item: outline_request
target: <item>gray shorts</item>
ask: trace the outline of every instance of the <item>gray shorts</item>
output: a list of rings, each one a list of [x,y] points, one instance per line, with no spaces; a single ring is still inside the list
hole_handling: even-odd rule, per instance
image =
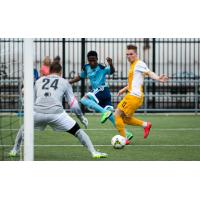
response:
[[[48,114],[38,113],[34,112],[34,127],[35,129],[44,130],[48,124],[53,130],[58,131],[63,131],[65,132],[71,129],[76,123],[76,121],[69,116],[66,112],[64,112],[60,114]]]

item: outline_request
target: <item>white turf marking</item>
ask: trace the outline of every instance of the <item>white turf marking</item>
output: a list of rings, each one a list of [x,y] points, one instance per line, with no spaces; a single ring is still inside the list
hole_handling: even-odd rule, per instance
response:
[[[136,145],[138,144],[134,145],[134,144],[132,145],[127,145],[127,147],[135,147],[133,146],[138,147],[200,147],[200,144],[187,144],[181,145],[181,144],[179,145],[167,144],[155,145],[157,144],[153,145],[154,144],[150,145],[152,144],[142,145]],[[81,147],[84,145],[33,145],[36,147]],[[93,145],[96,147],[108,147],[113,145]],[[9,147],[14,145],[0,145],[2,147]]]
[[[167,129],[163,128],[153,128],[150,130],[157,131],[200,131],[200,128],[165,128]],[[116,129],[84,129],[82,130],[89,131],[116,131]],[[20,129],[0,129],[0,131],[17,131]],[[135,128],[135,130],[139,130],[139,128]],[[48,130],[53,130],[51,129],[45,129]]]

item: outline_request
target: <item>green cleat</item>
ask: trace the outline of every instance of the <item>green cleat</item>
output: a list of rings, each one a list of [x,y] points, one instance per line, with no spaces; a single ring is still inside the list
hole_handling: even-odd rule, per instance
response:
[[[133,138],[133,134],[130,132],[126,130],[126,137],[129,141]]]
[[[112,112],[111,111],[107,111],[103,113],[102,112],[101,123],[105,123],[107,120],[112,114]]]
[[[96,159],[102,158],[106,158],[109,156],[105,153],[97,152],[97,151],[93,153],[92,156],[92,157]]]

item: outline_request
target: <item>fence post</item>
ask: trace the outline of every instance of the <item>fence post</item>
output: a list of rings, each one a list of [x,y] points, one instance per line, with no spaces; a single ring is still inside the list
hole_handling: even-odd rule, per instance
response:
[[[198,112],[198,85],[196,79],[195,81],[195,112],[196,116]]]
[[[147,83],[148,82],[144,81],[144,112],[146,116],[147,112],[147,97],[148,99],[147,94],[148,94],[147,91]]]
[[[85,38],[81,38],[81,69],[85,64]],[[84,96],[85,92],[85,79],[81,79],[81,98]],[[85,109],[83,105],[81,104],[82,113],[83,112],[85,112]]]
[[[66,43],[65,38],[62,38],[62,65],[63,71],[62,69],[63,73],[63,78],[66,78],[65,64],[65,55]]]
[[[152,69],[154,73],[156,69],[155,64],[156,66],[156,40],[157,39],[153,38],[153,47],[152,52],[153,50],[152,61]],[[153,108],[155,109],[156,105],[155,107],[155,81],[153,81],[152,86],[152,92],[153,96],[152,107]]]

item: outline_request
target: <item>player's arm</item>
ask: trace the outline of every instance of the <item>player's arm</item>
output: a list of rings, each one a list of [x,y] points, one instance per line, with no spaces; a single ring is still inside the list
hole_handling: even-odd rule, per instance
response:
[[[78,74],[78,76],[68,82],[71,84],[75,83],[81,80],[81,78]]]
[[[153,72],[152,71],[148,71],[147,74],[151,79],[156,80],[160,82],[164,82],[168,81],[169,78],[165,75],[163,74],[159,76]]]
[[[86,66],[87,65],[83,66],[82,70],[80,74],[81,75],[79,75],[73,79],[68,82],[71,84],[72,84],[81,80],[81,79],[85,79],[87,77],[87,73],[85,68]]]
[[[159,76],[150,70],[145,63],[141,63],[138,65],[136,65],[135,70],[139,71],[145,75],[149,76],[151,79],[156,80],[162,82],[166,82],[168,79],[169,78],[165,75],[161,75]]]
[[[82,112],[78,102],[76,98],[73,93],[72,87],[68,82],[67,80],[66,82],[66,86],[65,97],[67,102],[69,103],[71,111],[75,113],[77,117],[85,127],[86,129],[88,125],[88,121],[86,117],[85,118]]]
[[[123,94],[128,91],[128,86],[127,86],[123,88],[118,92],[117,96],[119,96]]]
[[[115,71],[115,69],[113,65],[112,60],[110,57],[107,57],[106,59],[108,63],[108,64],[110,67],[110,74],[113,74]]]

